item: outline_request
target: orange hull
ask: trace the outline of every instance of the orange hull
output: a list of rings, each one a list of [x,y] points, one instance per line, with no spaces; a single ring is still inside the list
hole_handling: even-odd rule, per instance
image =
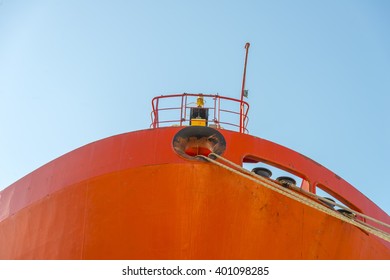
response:
[[[111,137],[82,147],[51,162],[23,178],[0,193],[0,259],[390,259],[390,243],[352,225],[284,196],[236,174],[209,163],[186,159],[176,154],[172,146],[172,139],[181,128],[173,127],[134,132]],[[390,223],[389,216],[342,179],[311,160],[283,147],[259,138],[234,132],[220,130],[226,139],[225,157],[239,164],[245,159],[260,160],[282,166],[290,166],[290,171],[298,173],[307,179],[309,189],[316,185],[321,185],[348,205],[385,222]]]

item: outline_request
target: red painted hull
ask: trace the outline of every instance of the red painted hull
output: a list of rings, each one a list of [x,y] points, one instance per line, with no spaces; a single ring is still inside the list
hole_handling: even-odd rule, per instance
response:
[[[82,147],[51,162],[23,178],[0,193],[0,259],[390,259],[390,243],[383,240],[352,225],[284,196],[236,174],[209,163],[186,159],[176,154],[172,146],[172,139],[181,128],[174,127],[133,132],[112,137]],[[390,217],[340,178],[316,163],[290,150],[259,138],[229,131],[220,130],[227,142],[224,157],[241,164],[244,158],[259,159],[279,165],[288,165],[288,161],[295,162],[290,171],[299,171],[312,184],[325,186],[329,192],[348,198],[347,204],[389,224]],[[336,185],[342,186],[342,190],[336,189]]]

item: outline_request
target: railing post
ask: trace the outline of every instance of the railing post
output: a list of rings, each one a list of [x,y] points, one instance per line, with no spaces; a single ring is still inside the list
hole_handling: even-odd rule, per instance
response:
[[[158,113],[159,107],[158,109],[159,105],[159,97],[156,101],[156,111],[155,115],[156,113],[155,123],[155,127],[158,128],[159,126],[159,111]]]
[[[180,118],[180,126],[182,126],[183,120],[183,105],[184,95],[182,95],[181,98],[181,103]]]
[[[216,125],[217,125],[217,121],[216,123],[217,117],[217,96],[215,96],[213,97],[214,101],[214,116],[213,120]]]

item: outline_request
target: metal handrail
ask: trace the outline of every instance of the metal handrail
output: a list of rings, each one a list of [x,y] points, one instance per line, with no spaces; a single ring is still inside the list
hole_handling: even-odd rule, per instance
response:
[[[190,106],[196,102],[192,102],[191,98],[195,99],[200,96],[204,98],[206,102],[210,105],[204,108],[209,110],[209,114],[210,118],[208,120],[209,125],[221,128],[221,124],[223,124],[225,129],[234,130],[239,130],[237,132],[248,133],[247,125],[249,120],[248,116],[249,104],[243,100],[217,95],[219,94],[185,93],[180,94],[174,94],[158,96],[152,99],[151,128],[158,128],[163,126],[172,125],[184,126],[189,124],[190,120],[188,111],[196,106]],[[161,105],[161,101],[168,98],[171,106],[172,104],[171,100],[178,99],[179,106],[174,105],[169,107]],[[176,117],[168,117],[164,118],[163,114],[168,111],[172,112]],[[230,106],[221,106],[223,105],[228,105],[233,106],[237,105],[237,110],[226,108]],[[240,118],[236,121],[231,119],[236,117]],[[229,102],[229,104],[221,104],[221,102]]]

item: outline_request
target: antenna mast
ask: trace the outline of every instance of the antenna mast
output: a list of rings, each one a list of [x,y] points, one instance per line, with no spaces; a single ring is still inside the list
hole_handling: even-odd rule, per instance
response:
[[[244,116],[243,118],[244,110],[244,104],[243,102],[244,96],[248,96],[247,95],[245,91],[246,70],[247,65],[247,61],[250,44],[248,41],[245,45],[246,52],[245,59],[243,76],[242,85],[241,95],[240,114],[240,132],[243,133],[244,131]]]

